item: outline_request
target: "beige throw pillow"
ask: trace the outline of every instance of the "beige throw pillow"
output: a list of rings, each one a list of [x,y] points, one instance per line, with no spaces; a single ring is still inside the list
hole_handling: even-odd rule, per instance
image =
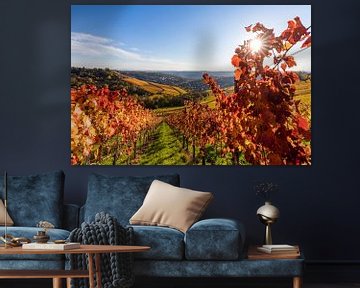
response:
[[[199,219],[214,196],[209,192],[201,192],[183,188],[176,187],[158,180],[154,180],[151,185],[142,205],[136,213],[130,218],[130,224],[137,225],[165,226],[177,229],[185,233],[191,225]]]
[[[0,226],[4,226],[5,224],[5,207],[3,202],[0,198]],[[7,214],[7,225],[10,226],[14,225],[14,223],[12,219],[10,217],[8,213]]]

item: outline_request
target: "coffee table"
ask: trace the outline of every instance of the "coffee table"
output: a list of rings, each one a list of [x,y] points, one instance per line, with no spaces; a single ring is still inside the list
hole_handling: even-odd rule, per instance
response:
[[[53,278],[53,288],[58,288],[62,287],[62,279],[66,278],[69,285],[71,278],[89,278],[89,288],[95,288],[95,281],[93,275],[96,275],[96,288],[102,288],[101,279],[101,253],[115,253],[138,252],[143,252],[148,250],[151,248],[147,246],[103,245],[80,245],[80,248],[68,250],[25,250],[20,247],[4,248],[0,248],[0,254],[9,255],[42,254],[87,254],[88,258],[88,270],[0,270],[0,279],[19,279],[42,278]]]

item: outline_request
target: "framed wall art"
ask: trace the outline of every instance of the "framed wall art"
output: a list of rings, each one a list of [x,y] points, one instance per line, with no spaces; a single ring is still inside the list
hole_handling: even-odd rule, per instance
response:
[[[311,165],[311,5],[71,5],[71,165]]]

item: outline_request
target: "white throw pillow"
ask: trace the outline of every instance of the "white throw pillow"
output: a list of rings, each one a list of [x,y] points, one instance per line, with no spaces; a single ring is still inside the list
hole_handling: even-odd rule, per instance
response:
[[[136,213],[130,218],[130,224],[137,225],[163,226],[177,229],[185,233],[190,227],[194,223],[200,218],[213,198],[212,193],[196,191],[188,189],[176,187],[158,180],[154,180],[151,185],[142,205]]]

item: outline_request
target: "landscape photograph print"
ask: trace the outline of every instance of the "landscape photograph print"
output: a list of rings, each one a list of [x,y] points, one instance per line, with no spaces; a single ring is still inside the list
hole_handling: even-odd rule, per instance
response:
[[[262,165],[311,165],[311,5],[71,5],[71,165]]]

